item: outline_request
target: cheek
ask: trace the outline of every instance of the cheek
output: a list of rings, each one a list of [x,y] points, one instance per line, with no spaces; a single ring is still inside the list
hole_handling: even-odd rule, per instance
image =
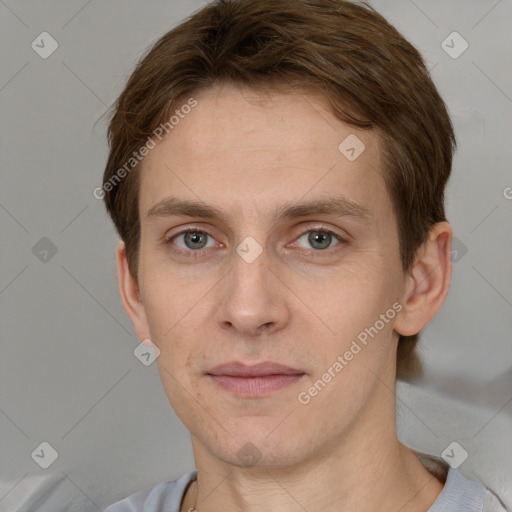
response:
[[[186,323],[201,295],[198,292],[198,286],[179,278],[169,272],[169,268],[157,265],[147,260],[147,265],[141,268],[142,272],[141,287],[147,319],[154,337],[163,341],[168,337],[172,337],[174,332],[181,328],[182,324]]]
[[[338,268],[332,276],[323,283],[323,287],[319,288],[317,292],[311,295],[308,301],[322,317],[328,316],[333,330],[345,333],[365,327],[369,319],[379,313],[386,301],[386,297],[389,293],[388,285],[384,278],[385,272],[376,264],[364,264],[360,262],[348,262],[344,265]]]
[[[207,337],[208,333],[212,333],[211,314],[204,292],[194,291],[201,287],[181,284],[177,285],[176,281],[166,282],[159,280],[153,287],[146,289],[147,303],[145,303],[146,313],[152,340],[161,351],[157,361],[163,379],[167,382],[166,387],[172,387],[176,393],[180,390],[174,388],[175,383],[171,377],[178,379],[180,383],[187,384],[187,388],[193,385],[198,374],[204,366],[206,357],[211,350],[212,340]],[[175,292],[184,289],[188,292]],[[165,373],[166,369],[173,377]]]
[[[318,371],[326,371],[336,361],[337,357],[347,355],[348,363],[355,368],[350,372],[363,370],[365,365],[378,366],[388,351],[392,332],[399,305],[396,300],[393,291],[396,284],[377,262],[372,265],[364,265],[356,263],[343,267],[336,275],[336,279],[331,280],[323,288],[323,294],[318,290],[307,295],[307,304],[314,305],[314,311],[320,321],[316,323],[321,326],[323,334],[320,351],[324,367]],[[353,364],[356,359],[360,364]]]

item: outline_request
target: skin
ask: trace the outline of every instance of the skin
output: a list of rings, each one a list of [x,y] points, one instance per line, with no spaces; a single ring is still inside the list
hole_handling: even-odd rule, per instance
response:
[[[451,278],[451,226],[446,222],[436,223],[408,273],[401,269],[396,220],[383,180],[380,140],[376,131],[360,131],[334,118],[321,96],[313,92],[281,91],[271,95],[223,83],[194,95],[198,104],[142,162],[139,203],[141,236],[138,283],[129,273],[123,241],[116,248],[121,298],[140,340],[149,339],[159,348],[158,369],[170,404],[191,434],[198,479],[188,489],[181,510],[216,511],[398,511],[427,511],[444,487],[397,438],[395,419],[395,380],[398,334],[416,334],[435,316],[447,296]],[[241,398],[221,388],[204,374],[215,365],[234,360],[255,364],[262,361],[275,361],[306,372],[300,381],[263,398]],[[309,201],[341,194],[369,211],[367,222],[346,216],[321,213],[276,222],[270,214],[284,203]],[[309,389],[348,348],[360,332],[371,326],[397,301],[403,308],[306,406],[298,401],[299,393]],[[202,201],[223,211],[223,219],[177,216],[147,216],[147,211],[168,196]],[[349,161],[337,147],[351,133],[365,143],[365,151],[354,161]],[[248,264],[235,250],[247,236],[252,236],[264,251]],[[161,242],[190,227],[206,233],[201,252],[181,235],[166,245]],[[329,230],[347,241],[340,243],[334,236],[323,243],[308,242],[308,233]],[[249,465],[239,457],[243,446],[255,455]],[[188,252],[180,256],[172,249]]]

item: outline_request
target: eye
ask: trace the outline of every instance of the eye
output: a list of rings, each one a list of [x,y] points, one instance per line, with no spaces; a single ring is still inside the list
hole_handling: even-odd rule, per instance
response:
[[[324,251],[332,247],[331,243],[337,241],[336,246],[345,241],[342,238],[331,231],[327,230],[320,230],[316,229],[314,230],[309,230],[305,232],[297,239],[297,243],[300,243],[301,239],[305,239],[306,243],[310,245],[314,250],[319,251]],[[308,247],[301,246],[307,249]]]
[[[166,244],[173,245],[177,245],[179,250],[177,252],[185,253],[196,252],[215,246],[215,243],[208,245],[208,238],[214,239],[206,232],[192,228],[181,232],[163,241]],[[181,241],[182,245],[178,244],[177,241]]]

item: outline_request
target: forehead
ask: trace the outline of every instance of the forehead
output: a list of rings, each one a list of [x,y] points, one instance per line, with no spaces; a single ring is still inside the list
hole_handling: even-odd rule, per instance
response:
[[[331,113],[323,96],[310,91],[275,92],[269,95],[250,89],[222,84],[192,95],[198,105],[181,117],[170,133],[142,161],[139,197],[140,214],[143,223],[149,210],[167,197],[181,198],[192,201],[200,201],[229,211],[234,215],[252,216],[267,211],[275,212],[283,202],[290,204],[341,195],[369,212],[376,219],[383,214],[389,203],[382,176],[380,141],[375,131],[357,129],[342,122]],[[179,102],[174,109],[180,110]],[[184,98],[183,105],[190,99]]]

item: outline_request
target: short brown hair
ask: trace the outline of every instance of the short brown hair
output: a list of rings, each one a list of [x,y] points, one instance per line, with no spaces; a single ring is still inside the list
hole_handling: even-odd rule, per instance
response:
[[[119,171],[161,124],[166,122],[179,101],[216,83],[229,82],[255,88],[284,85],[305,90],[312,88],[322,94],[337,117],[350,125],[378,131],[382,143],[385,166],[384,180],[396,215],[402,267],[406,272],[412,267],[417,250],[426,241],[432,224],[445,220],[444,190],[451,171],[452,158],[456,143],[452,125],[445,105],[430,77],[420,53],[370,5],[341,0],[214,0],[160,38],[140,60],[123,91],[113,106],[108,132],[110,151],[103,178],[104,201],[120,236],[124,240],[131,274],[137,280],[140,221],[138,211],[138,164],[123,174],[121,180]],[[415,349],[418,339],[417,335],[400,336],[397,357],[397,378],[407,378],[422,370]]]

